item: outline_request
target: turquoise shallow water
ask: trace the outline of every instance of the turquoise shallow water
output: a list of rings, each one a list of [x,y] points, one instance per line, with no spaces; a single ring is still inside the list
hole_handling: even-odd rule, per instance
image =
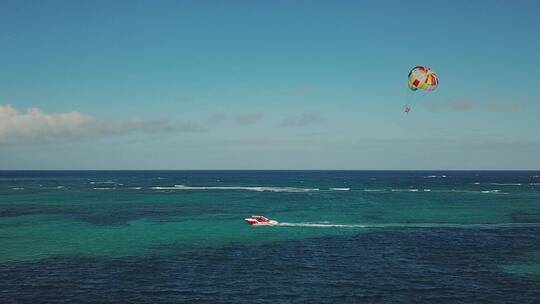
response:
[[[343,171],[78,171],[43,172],[0,172],[0,287],[4,297],[14,302],[32,302],[38,298],[61,302],[84,301],[97,297],[102,302],[178,302],[198,300],[210,302],[243,302],[248,290],[262,303],[267,296],[279,294],[280,301],[312,301],[319,302],[352,301],[431,302],[437,299],[473,303],[494,294],[494,302],[519,298],[524,302],[534,302],[540,298],[533,290],[540,290],[540,173],[532,171],[509,172]],[[282,226],[250,228],[242,220],[254,213],[278,220]],[[273,284],[254,283],[271,279]],[[147,269],[152,264],[158,269]]]

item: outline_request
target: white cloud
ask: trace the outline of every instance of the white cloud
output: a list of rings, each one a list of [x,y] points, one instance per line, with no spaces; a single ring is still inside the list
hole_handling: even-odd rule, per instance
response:
[[[312,124],[318,123],[323,121],[323,120],[319,112],[305,112],[298,115],[285,118],[280,125],[280,126],[289,127],[301,127]]]
[[[204,130],[199,126],[189,122],[171,122],[165,119],[155,120],[133,119],[122,121],[109,121],[99,120],[91,116],[75,111],[63,113],[45,113],[37,108],[30,108],[25,112],[20,112],[11,105],[0,105],[0,143],[22,143],[51,142],[93,139],[112,136],[116,136],[140,132],[146,133],[165,132],[194,132]]]

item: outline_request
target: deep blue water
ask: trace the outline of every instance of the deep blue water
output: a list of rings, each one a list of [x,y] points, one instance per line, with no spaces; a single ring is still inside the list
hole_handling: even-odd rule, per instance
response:
[[[540,303],[540,171],[449,171],[443,172],[413,171],[52,171],[29,172],[0,172],[0,293],[1,303],[250,303],[481,303]],[[243,222],[243,218],[256,213],[278,220],[284,226],[252,228]]]

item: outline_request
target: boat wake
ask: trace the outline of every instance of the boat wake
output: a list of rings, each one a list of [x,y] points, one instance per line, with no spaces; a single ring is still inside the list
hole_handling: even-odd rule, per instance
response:
[[[307,227],[328,228],[364,228],[368,227],[367,225],[353,224],[335,224],[315,223],[290,223],[284,222],[276,225],[276,226],[293,227]]]
[[[398,223],[376,224],[351,224],[317,223],[297,223],[281,222],[274,226],[291,227],[302,227],[325,228],[404,228],[402,229],[411,228],[445,228],[468,229],[487,229],[510,228],[521,228],[534,227],[532,228],[540,227],[540,223],[495,223],[473,224],[442,223]]]

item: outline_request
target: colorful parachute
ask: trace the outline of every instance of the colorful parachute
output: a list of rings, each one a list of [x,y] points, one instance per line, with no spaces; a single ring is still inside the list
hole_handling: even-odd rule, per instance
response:
[[[416,66],[409,72],[408,77],[408,85],[411,90],[415,91],[419,89],[427,91],[431,91],[435,90],[438,85],[439,81],[437,76],[430,68],[423,66]]]

